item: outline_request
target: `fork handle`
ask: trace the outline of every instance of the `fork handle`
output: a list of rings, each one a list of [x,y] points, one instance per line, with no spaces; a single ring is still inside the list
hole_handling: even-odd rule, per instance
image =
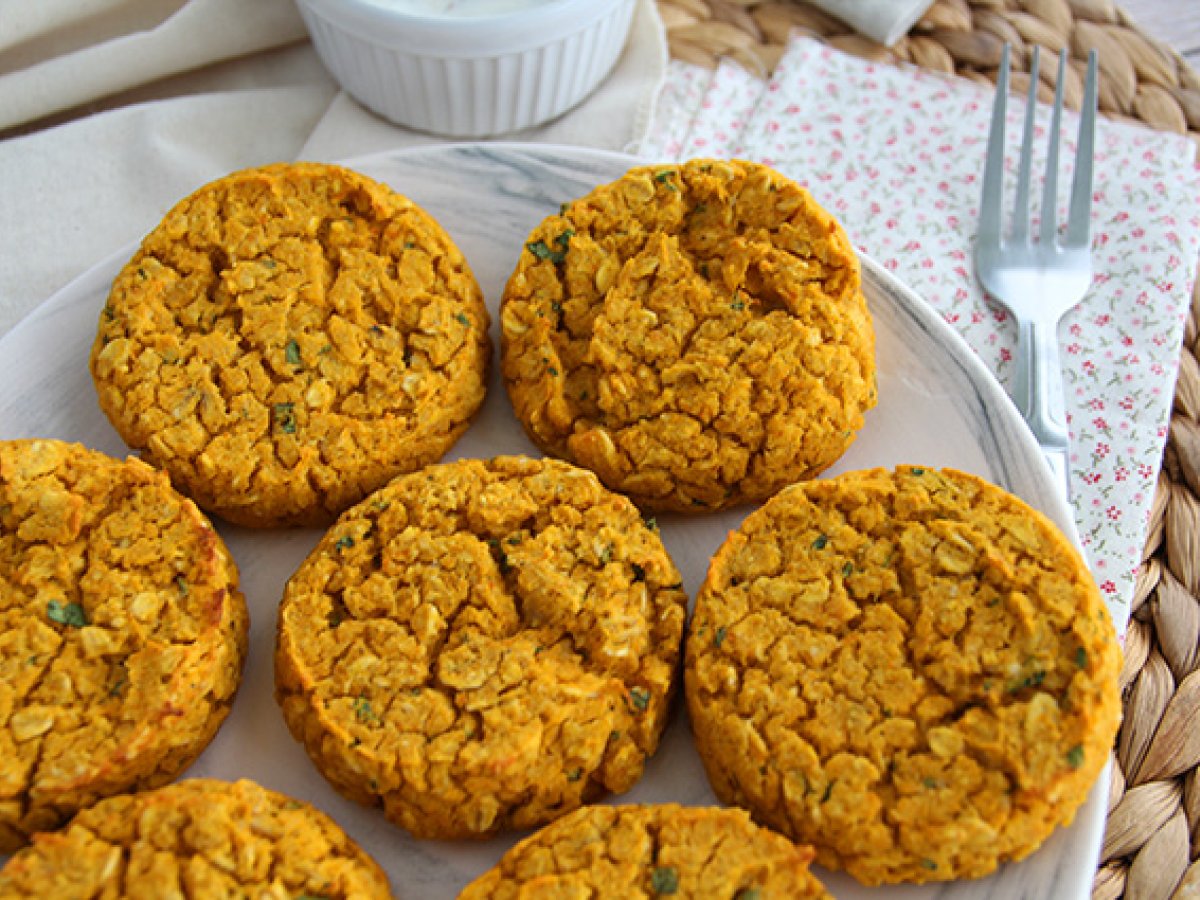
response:
[[[1062,487],[1064,497],[1069,500],[1072,496],[1069,465],[1069,456],[1067,448],[1051,448],[1043,446],[1043,453],[1054,475],[1055,481]]]
[[[1065,417],[1056,323],[1027,321],[1020,324],[1018,336],[1013,400],[1029,425],[1066,496],[1071,497],[1068,459],[1069,435],[1064,423]]]

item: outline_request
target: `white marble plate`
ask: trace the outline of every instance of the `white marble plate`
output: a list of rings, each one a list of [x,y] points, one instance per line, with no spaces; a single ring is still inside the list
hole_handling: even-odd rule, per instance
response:
[[[1003,391],[963,341],[917,297],[871,260],[863,259],[865,290],[877,326],[880,400],[856,443],[833,471],[908,463],[958,467],[1003,485],[1068,528],[1071,518],[1025,425]],[[312,802],[332,815],[387,869],[398,897],[446,899],[491,865],[517,839],[512,836],[481,843],[417,842],[374,811],[346,801],[329,788],[288,732],[273,699],[272,657],[276,607],[285,581],[319,538],[315,530],[259,532],[219,525],[239,565],[252,616],[251,652],[235,707],[215,740],[187,774],[227,778],[245,777]],[[529,231],[562,203],[622,174],[636,159],[574,148],[494,144],[440,147],[362,157],[347,164],[415,199],[443,224],[464,252],[483,287],[493,316],[493,339],[498,298]],[[0,438],[45,437],[74,440],[117,456],[128,452],[97,407],[87,368],[88,352],[111,279],[134,250],[130,246],[57,293],[0,341]],[[1058,831],[1035,855],[984,880],[930,886],[866,889],[844,876],[819,873],[841,898],[1087,898],[1102,836],[1107,778],[1103,777],[1071,828]],[[621,801],[715,803],[692,745],[685,715],[678,711],[642,782]],[[711,554],[745,510],[702,518],[659,517],[665,542],[683,573],[685,589],[694,597]],[[494,368],[485,410],[450,456],[487,456],[503,453],[537,453],[516,423]]]

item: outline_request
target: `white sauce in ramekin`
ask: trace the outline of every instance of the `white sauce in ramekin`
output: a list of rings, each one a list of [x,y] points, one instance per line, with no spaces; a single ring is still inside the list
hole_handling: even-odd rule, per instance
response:
[[[371,4],[410,15],[434,16],[452,18],[476,18],[494,16],[535,8],[556,1],[554,0],[370,0]]]

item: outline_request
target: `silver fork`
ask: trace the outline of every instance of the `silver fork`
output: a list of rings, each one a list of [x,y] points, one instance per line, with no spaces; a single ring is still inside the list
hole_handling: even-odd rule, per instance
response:
[[[985,290],[1010,311],[1019,328],[1012,395],[1066,493],[1070,495],[1069,438],[1066,426],[1056,327],[1063,315],[1083,299],[1092,282],[1090,218],[1097,88],[1097,59],[1095,50],[1090,53],[1080,122],[1068,219],[1065,231],[1060,235],[1057,220],[1057,176],[1066,51],[1060,54],[1046,165],[1038,239],[1030,237],[1030,175],[1038,77],[1038,50],[1034,46],[1010,237],[1003,237],[1002,219],[1005,142],[1005,115],[1009,84],[1009,47],[1005,47],[997,83],[984,174],[979,228],[975,250],[976,272]]]

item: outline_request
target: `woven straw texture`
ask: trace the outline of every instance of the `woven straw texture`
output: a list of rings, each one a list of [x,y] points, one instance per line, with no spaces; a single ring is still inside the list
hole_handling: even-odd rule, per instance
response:
[[[1200,328],[1200,290],[1196,290],[1187,323],[1170,432],[1128,633],[1122,682],[1126,715],[1117,741],[1107,831],[1093,892],[1094,898],[1200,898],[1200,564]],[[848,26],[799,0],[658,0],[673,58],[711,67],[724,56],[764,75],[772,70],[793,30],[827,42],[840,49],[876,61],[903,61],[977,80],[994,82],[1004,43],[1013,45],[1014,90],[1026,91],[1029,51],[1035,44],[1056,54],[1066,46],[1072,57],[1063,87],[1067,104],[1079,108],[1084,61],[1089,50],[1097,47],[1102,71],[1099,105],[1105,115],[1140,121],[1162,130],[1190,134],[1200,144],[1200,78],[1177,54],[1147,36],[1110,0],[938,0],[909,34],[890,50],[851,32]],[[1043,67],[1039,93],[1052,102],[1056,67]]]

